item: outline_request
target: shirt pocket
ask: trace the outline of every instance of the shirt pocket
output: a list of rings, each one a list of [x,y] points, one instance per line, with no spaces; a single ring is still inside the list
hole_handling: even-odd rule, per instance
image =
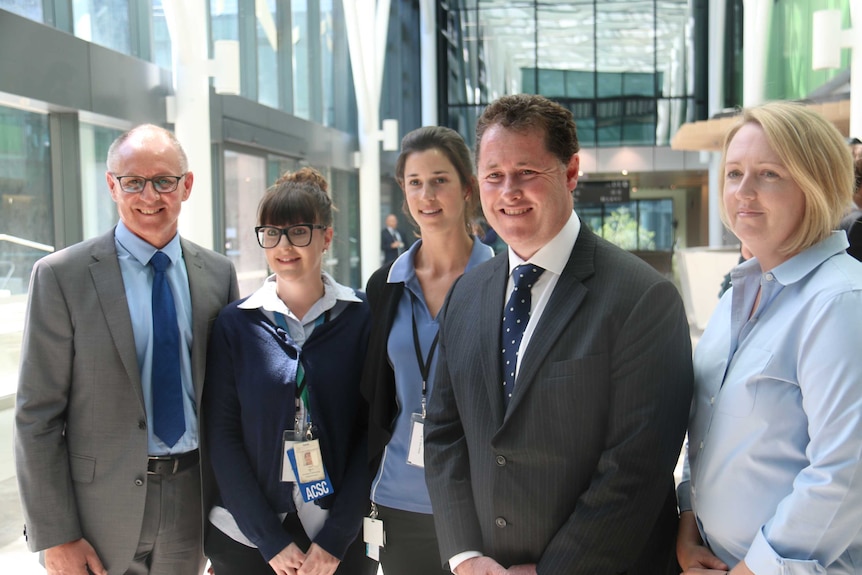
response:
[[[735,417],[745,417],[751,414],[756,402],[759,383],[768,374],[774,355],[772,351],[754,347],[750,347],[737,352],[724,379],[720,392],[716,412]]]

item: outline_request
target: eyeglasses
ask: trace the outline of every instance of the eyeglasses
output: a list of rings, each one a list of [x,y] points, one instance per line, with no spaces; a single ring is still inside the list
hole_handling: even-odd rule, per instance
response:
[[[142,193],[146,186],[147,182],[151,183],[154,190],[160,194],[171,193],[177,189],[179,182],[186,174],[178,176],[171,176],[167,175],[157,176],[153,178],[146,178],[139,176],[115,176],[123,192],[133,194]]]
[[[310,224],[305,223],[292,225],[284,228],[266,225],[254,227],[259,245],[263,248],[268,249],[274,248],[279,244],[282,235],[286,236],[290,244],[296,247],[307,247],[310,243],[315,229],[326,229],[327,226],[319,224]]]

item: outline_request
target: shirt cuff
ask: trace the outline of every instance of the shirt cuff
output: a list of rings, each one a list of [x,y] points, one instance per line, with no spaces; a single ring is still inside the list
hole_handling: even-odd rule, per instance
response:
[[[454,573],[456,568],[462,563],[467,560],[472,558],[479,557],[483,556],[483,554],[477,551],[466,551],[457,554],[451,558],[450,558],[449,562],[450,570]]]
[[[690,511],[692,510],[691,499],[690,484],[689,480],[684,482],[681,482],[677,488],[677,499],[679,512]]]
[[[748,568],[757,575],[826,575],[826,570],[817,560],[804,560],[788,559],[780,556],[773,548],[767,540],[761,527],[755,537],[744,559]]]

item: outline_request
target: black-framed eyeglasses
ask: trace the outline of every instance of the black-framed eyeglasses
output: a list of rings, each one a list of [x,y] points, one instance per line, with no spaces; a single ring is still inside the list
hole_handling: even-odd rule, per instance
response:
[[[147,178],[132,175],[128,176],[115,176],[123,192],[133,194],[142,193],[148,181],[152,184],[153,189],[160,194],[171,193],[178,189],[179,181],[187,174],[183,174],[179,176],[166,175],[157,176],[152,178]]]
[[[307,247],[310,243],[315,229],[326,229],[327,226],[320,224],[313,224],[304,223],[288,226],[283,228],[267,225],[255,227],[255,231],[259,245],[265,249],[275,248],[279,243],[282,235],[286,236],[290,244],[296,247]]]

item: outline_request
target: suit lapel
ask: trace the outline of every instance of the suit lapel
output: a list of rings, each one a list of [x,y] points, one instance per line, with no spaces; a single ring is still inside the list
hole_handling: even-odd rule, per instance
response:
[[[135,387],[143,410],[144,401],[132,324],[114,238],[113,228],[109,233],[102,236],[98,242],[94,244],[91,254],[93,259],[89,267],[95,290],[98,299],[112,338],[128,377]]]
[[[481,326],[482,331],[486,331],[491,337],[481,338],[482,344],[480,356],[480,370],[476,376],[485,382],[494,423],[498,427],[502,424],[504,417],[504,410],[502,393],[501,344],[502,316],[506,284],[508,277],[508,254],[504,252],[493,259],[494,268],[491,273],[489,281],[484,282],[482,290],[478,293],[480,310],[478,318],[488,318],[492,325]]]
[[[544,311],[534,331],[521,364],[507,414],[513,412],[534,382],[537,373],[544,363],[553,345],[561,336],[564,330],[568,328],[574,316],[589,291],[582,282],[594,274],[594,257],[597,237],[582,223],[581,229],[568,261],[547,303]]]
[[[192,310],[192,332],[193,336],[191,357],[192,371],[192,377],[197,405],[201,404],[205,366],[205,359],[209,328],[209,317],[205,310],[208,292],[211,287],[208,281],[205,264],[197,247],[181,237],[180,239],[183,255],[187,270]]]

